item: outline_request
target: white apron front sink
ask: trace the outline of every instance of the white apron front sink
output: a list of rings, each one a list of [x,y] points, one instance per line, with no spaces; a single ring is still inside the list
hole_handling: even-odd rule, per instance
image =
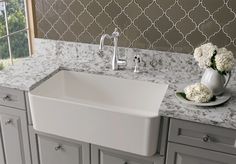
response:
[[[33,125],[34,129],[43,132],[81,141],[128,152],[145,156],[151,156],[156,152],[157,146],[159,126],[159,120],[158,111],[167,89],[169,85],[151,83],[132,80],[127,80],[113,77],[66,71],[60,71],[52,77],[30,92],[29,97],[32,115]]]

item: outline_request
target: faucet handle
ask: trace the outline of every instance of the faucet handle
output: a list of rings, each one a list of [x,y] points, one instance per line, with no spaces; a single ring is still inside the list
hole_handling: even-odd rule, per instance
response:
[[[135,64],[134,73],[139,73],[140,72],[140,68],[141,58],[139,55],[135,55],[134,58],[134,60],[133,60]]]
[[[120,35],[119,30],[118,32],[118,28],[115,28],[114,32],[112,34],[113,37],[119,37]]]

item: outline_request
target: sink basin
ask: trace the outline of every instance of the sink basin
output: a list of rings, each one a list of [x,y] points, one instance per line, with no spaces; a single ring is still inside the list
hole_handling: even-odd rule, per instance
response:
[[[122,79],[108,76],[98,75],[68,71],[61,71],[56,74],[29,93],[29,97],[32,115],[33,125],[35,130],[64,137],[115,149],[124,151],[145,156],[150,156],[156,153],[160,120],[158,115],[158,111],[167,89],[169,85]]]

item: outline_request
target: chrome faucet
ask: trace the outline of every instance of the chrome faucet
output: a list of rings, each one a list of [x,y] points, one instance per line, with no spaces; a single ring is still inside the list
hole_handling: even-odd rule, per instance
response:
[[[115,28],[115,30],[112,34],[112,35],[105,34],[103,35],[102,36],[100,40],[100,44],[98,53],[101,57],[103,53],[103,50],[105,38],[109,39],[113,39],[114,49],[112,61],[112,70],[117,70],[121,68],[121,67],[125,67],[127,64],[126,60],[122,59],[119,59],[118,54],[118,38],[120,35],[117,28]]]

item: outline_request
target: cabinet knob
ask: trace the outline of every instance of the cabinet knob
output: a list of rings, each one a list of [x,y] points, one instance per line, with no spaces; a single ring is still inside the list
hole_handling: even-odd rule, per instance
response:
[[[12,119],[9,119],[5,121],[5,125],[8,125],[13,123]]]
[[[7,95],[2,98],[4,102],[5,101],[12,101],[11,97],[9,96],[11,95]]]
[[[55,150],[58,151],[63,149],[62,145],[59,144],[59,145],[55,147]]]
[[[210,136],[209,135],[205,135],[204,137],[203,135],[202,141],[205,142],[209,142],[210,140]]]

